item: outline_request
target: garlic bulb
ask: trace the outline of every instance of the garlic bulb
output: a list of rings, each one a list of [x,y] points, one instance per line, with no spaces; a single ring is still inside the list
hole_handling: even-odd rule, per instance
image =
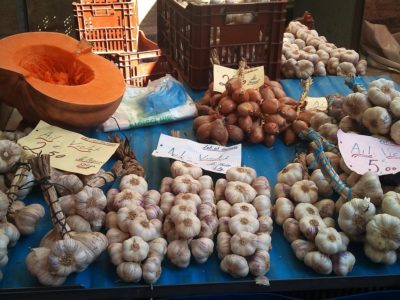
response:
[[[294,240],[291,244],[291,247],[295,254],[297,258],[298,259],[302,261],[303,261],[305,257],[308,253],[313,251],[317,249],[316,248],[315,244],[309,241],[300,239],[296,239],[298,240]]]
[[[226,217],[230,217],[231,210],[231,206],[230,203],[225,200],[219,200],[217,203],[217,213],[219,218]]]
[[[157,219],[153,219],[149,221],[147,219],[143,218],[137,218],[133,220],[128,229],[131,236],[138,236],[142,238],[143,240],[147,242],[155,239],[160,237],[161,235],[162,223],[161,221]]]
[[[305,237],[309,240],[313,241],[318,233],[321,229],[326,228],[326,226],[322,219],[318,216],[304,216],[299,222],[299,226],[300,230]]]
[[[364,252],[371,260],[372,261],[376,263],[382,263],[390,265],[395,263],[397,259],[396,251],[382,251],[375,248],[368,243],[364,243]]]
[[[334,144],[337,144],[338,141],[337,136],[337,132],[339,128],[336,124],[333,124],[327,123],[320,126],[319,125],[318,131],[320,134],[322,136],[330,142]]]
[[[167,192],[171,192],[171,185],[173,181],[173,178],[169,177],[164,177],[161,182],[160,190],[160,194],[166,193]]]
[[[244,182],[248,184],[251,184],[256,177],[256,172],[254,169],[247,167],[233,167],[229,169],[228,169],[226,173],[226,179],[229,181],[239,181]]]
[[[335,228],[336,224],[336,223],[335,219],[334,219],[330,217],[326,217],[322,219],[324,223],[326,226],[327,227]]]
[[[372,204],[368,198],[361,199],[359,198],[353,198],[352,200],[343,204],[340,209],[338,219],[338,223],[341,229],[346,233],[353,235],[362,235],[366,230],[366,225],[371,219],[375,215],[376,211],[374,204]]]
[[[11,218],[12,218],[20,233],[24,235],[30,234],[34,232],[36,227],[39,222],[43,217],[45,213],[43,206],[39,204],[31,204],[20,209],[11,214]]]
[[[253,200],[252,204],[256,210],[259,217],[260,216],[270,216],[271,214],[271,201],[269,197],[265,195],[259,195]]]
[[[111,262],[116,266],[117,266],[123,262],[122,253],[123,250],[122,243],[110,243],[107,249],[110,257]]]
[[[318,251],[312,251],[308,253],[307,253],[305,257],[304,258],[304,263],[315,271],[320,274],[326,274],[326,275],[331,273],[333,268],[332,263],[329,257],[329,256]]]
[[[385,194],[384,195],[382,202],[381,208],[382,212],[400,218],[400,194],[393,191],[390,191]]]
[[[140,264],[133,262],[123,262],[117,266],[117,273],[119,277],[120,278],[125,282],[139,282],[142,276],[142,270]]]
[[[11,141],[7,140],[0,140],[0,173],[5,173],[9,171],[20,159],[21,157],[22,151],[21,147],[17,144]]]
[[[229,219],[229,229],[231,234],[235,234],[239,232],[245,232],[256,233],[259,229],[259,222],[257,219],[252,216],[248,214],[238,214]]]
[[[218,200],[216,201],[225,199],[225,190],[228,182],[225,178],[221,178],[217,180],[215,186],[215,199]]]
[[[273,230],[273,222],[272,218],[268,215],[263,215],[258,218],[259,224],[259,228],[258,232],[261,233],[267,232],[267,233],[271,234]]]
[[[93,226],[95,230],[99,230],[101,226],[95,226],[95,221],[100,219],[105,218],[105,214],[103,210],[106,206],[107,202],[106,198],[102,190],[98,188],[93,188],[86,185],[82,190],[82,191],[75,195],[75,202],[76,212],[88,221]]]
[[[300,59],[297,63],[298,69],[296,69],[296,76],[297,78],[306,79],[313,75],[314,71],[314,65],[311,61],[303,59]],[[318,60],[318,56],[316,54],[316,56]]]
[[[245,277],[248,275],[249,271],[249,267],[247,262],[245,258],[239,255],[234,254],[230,254],[225,256],[222,260],[220,264],[221,269],[225,272],[236,278]]]
[[[341,235],[337,232],[335,228],[328,227],[330,228],[321,228],[315,237],[315,244],[319,251],[320,251],[325,254],[330,255],[336,254],[336,253],[340,252],[343,247],[342,242]]]
[[[200,238],[198,239],[194,239],[189,243],[192,253],[192,254],[195,259],[198,263],[202,263],[206,262],[213,252],[214,243],[212,239],[206,238]]]
[[[231,250],[234,254],[237,254],[246,257],[254,254],[257,248],[258,241],[258,237],[254,234],[249,232],[238,232],[232,236],[230,240]]]
[[[107,231],[106,236],[109,242],[109,244],[116,243],[120,243],[128,239],[129,238],[129,234],[120,230],[117,228],[112,228]]]
[[[181,193],[177,195],[176,195],[174,204],[175,202],[176,206],[178,204],[184,203],[182,204],[187,204],[189,201],[193,203],[195,206],[196,207],[202,203],[202,200],[199,195],[192,193]]]
[[[142,219],[146,218],[146,214],[145,210],[141,207],[139,206],[135,206],[137,207],[131,206],[133,207],[123,207],[118,210],[116,217],[116,222],[118,226],[121,230],[125,232],[129,232],[129,228],[133,225],[133,221],[138,218]]]
[[[180,238],[185,239],[190,239],[195,237],[200,233],[201,227],[201,223],[199,219],[197,216],[191,213],[180,213],[174,221],[175,225],[175,229]]]
[[[400,219],[396,217],[386,214],[377,214],[369,221],[366,227],[367,234],[366,237],[371,246],[377,249],[382,251],[386,251],[395,250],[400,247]]]
[[[201,185],[201,189],[202,191],[207,190],[212,190],[214,189],[214,185],[213,180],[210,176],[206,175],[205,175],[198,177],[198,181],[199,181]]]
[[[291,189],[290,194],[294,202],[299,203],[315,203],[318,199],[318,189],[316,185],[313,181],[307,180],[302,180],[293,184],[293,185]]]
[[[320,130],[318,129],[323,125],[327,123],[331,123],[333,122],[333,118],[327,115],[326,113],[318,111],[311,117],[310,122],[311,127],[316,130]]]
[[[335,203],[333,200],[329,199],[323,199],[318,201],[313,205],[318,209],[319,215],[323,218],[328,217],[332,217],[334,213],[335,209]]]
[[[77,175],[73,174],[66,174],[64,175],[60,175],[51,180],[55,183],[55,187],[58,193],[63,196],[68,195],[75,194],[81,191],[83,187],[83,183],[79,177]]]
[[[257,196],[263,195],[269,197],[271,196],[271,191],[269,182],[267,178],[263,176],[258,176],[260,177],[255,178],[251,184],[254,189],[256,190],[257,194]]]
[[[257,212],[254,206],[248,203],[237,203],[233,204],[230,210],[230,216],[232,217],[236,215],[241,213],[246,214],[248,214],[256,218],[258,217]]]
[[[238,181],[230,181],[227,185],[225,191],[225,199],[231,204],[237,203],[246,202],[248,203],[253,201],[257,194],[257,193],[253,187],[246,183]]]
[[[365,127],[373,134],[377,134],[384,135],[390,133],[390,128],[392,121],[391,117],[388,111],[384,107],[374,106],[376,107],[369,108],[364,111],[362,118],[362,122]]]
[[[291,186],[288,186],[290,185],[283,183],[279,183],[279,182],[275,185],[274,190],[275,198],[289,198],[290,196],[290,192]]]
[[[336,275],[341,276],[345,276],[352,271],[354,265],[356,261],[355,257],[354,256],[351,252],[346,251],[344,252],[340,252],[332,256],[333,270]]]
[[[291,186],[295,183],[302,180],[304,175],[304,171],[302,165],[299,163],[290,163],[283,169],[278,173],[277,180],[278,183],[284,183],[290,186]]]
[[[146,259],[149,251],[149,246],[141,237],[137,236],[134,236],[122,242],[122,256],[125,261],[130,262],[134,262],[139,263],[145,259]]]
[[[217,251],[219,259],[221,259],[227,255],[233,253],[231,252],[230,243],[231,235],[227,232],[220,232],[217,237]]]
[[[257,250],[253,256],[248,261],[250,272],[253,276],[261,276],[268,272],[270,268],[270,257],[268,252],[264,250]]]
[[[314,75],[319,76],[326,76],[326,70],[325,65],[323,61],[318,61],[314,66]],[[320,51],[324,51],[322,50],[317,50]],[[329,55],[328,56],[329,58]]]
[[[383,196],[383,192],[378,175],[374,173],[370,172],[365,172],[354,186],[352,190],[353,190],[353,197],[357,197],[361,198],[364,197],[368,197],[374,205],[379,206],[381,203]]]
[[[168,215],[175,201],[175,195],[169,192],[165,192],[161,194],[160,207],[164,215]]]
[[[119,189],[114,188],[110,188],[107,192],[106,195],[107,203],[106,208],[107,206],[107,211],[111,211],[115,208],[113,207],[114,199],[115,195],[119,193],[120,192]]]
[[[143,177],[134,174],[130,174],[122,177],[119,188],[122,190],[128,189],[137,192],[141,195],[143,195],[148,189],[148,185],[146,181]]]
[[[137,206],[142,206],[143,202],[143,197],[139,192],[128,189],[125,189],[115,195],[113,200],[112,209],[117,210],[123,207],[127,207],[132,206],[136,207]]]
[[[390,136],[392,139],[396,144],[400,144],[400,120],[395,122],[391,125],[390,132]]]
[[[348,95],[343,98],[343,110],[350,118],[359,121],[357,122],[361,122],[363,115],[364,111],[365,111],[372,106],[371,105],[368,100],[365,94],[364,94],[357,92],[358,93],[353,93]]]
[[[318,209],[318,208],[311,204],[307,203],[300,203],[298,204],[297,204],[294,210],[294,216],[297,221],[301,220],[303,217],[308,216],[320,216]]]
[[[161,261],[162,261],[167,251],[167,241],[163,238],[158,238],[149,242],[149,252],[148,257],[159,257]]]
[[[143,201],[145,206],[148,205],[157,205],[157,207],[160,203],[161,196],[159,192],[156,190],[149,190],[143,194]]]
[[[186,175],[182,175],[175,177],[171,185],[171,189],[174,194],[176,195],[180,193],[192,193],[197,194],[199,193],[201,189],[201,185],[199,181],[195,179],[190,175],[188,174],[184,174]]]
[[[383,78],[373,81],[369,84],[368,91],[368,98],[374,105],[387,108],[389,107],[392,100],[396,97],[400,96],[399,92],[395,90],[394,82]]]
[[[330,57],[327,62],[327,69],[328,73],[332,75],[336,75],[337,73],[337,69],[339,65],[339,59],[335,57]]]
[[[216,205],[212,203],[207,202],[205,203],[201,203],[198,207],[198,218],[203,219],[208,216],[212,216],[216,215]]]
[[[343,62],[348,62],[354,65],[355,65],[358,63],[359,59],[359,55],[356,51],[352,50],[346,50],[340,54],[340,61]]]
[[[142,274],[144,279],[146,283],[152,284],[158,281],[158,280],[161,275],[161,261],[159,257],[149,257],[145,262],[143,265],[143,270]]]
[[[282,226],[283,230],[284,236],[290,243],[301,238],[302,235],[300,231],[298,222],[296,219],[292,218],[287,218],[289,219],[286,219]]]
[[[393,99],[390,104],[390,110],[395,118],[400,118],[400,96],[394,98]]]
[[[178,161],[177,160],[172,163],[170,168],[171,172],[173,178],[183,175],[187,174],[191,175],[192,178],[197,179],[204,174],[201,168],[184,162]]]
[[[90,232],[91,230],[91,228],[90,223],[80,216],[78,215],[73,215],[66,218],[67,225],[68,224],[72,231],[81,232]]]
[[[2,220],[7,214],[8,206],[9,208],[9,203],[7,195],[1,191],[0,192],[0,220]]]
[[[50,251],[50,249],[43,247],[35,248],[31,250],[26,258],[26,263],[28,271],[34,276],[36,277],[41,284],[49,286],[57,286],[62,285],[65,281],[67,277],[65,276],[59,276],[54,273],[49,269],[48,258]]]
[[[171,209],[169,215],[170,215],[172,219],[176,219],[180,214],[185,213],[190,214],[197,215],[197,209],[195,203],[194,203],[191,201],[186,201],[184,202],[180,202],[179,204],[175,204]]]
[[[273,207],[273,211],[275,216],[275,220],[277,224],[282,225],[284,221],[288,218],[293,217],[294,209],[295,208],[293,204],[289,199],[285,198],[279,198],[275,201],[275,205]]]
[[[14,224],[7,222],[1,221],[0,219],[0,232],[2,231],[9,239],[9,246],[13,247],[16,244],[20,237],[20,233],[16,226]]]
[[[173,264],[177,266],[182,268],[186,268],[189,265],[190,261],[190,257],[191,255],[187,240],[174,240],[168,245],[167,252],[168,257]]]
[[[158,219],[161,221],[162,221],[164,216],[163,212],[159,206],[157,205],[152,204],[148,205],[145,205],[144,210],[145,208],[146,215],[149,220],[154,219]]]

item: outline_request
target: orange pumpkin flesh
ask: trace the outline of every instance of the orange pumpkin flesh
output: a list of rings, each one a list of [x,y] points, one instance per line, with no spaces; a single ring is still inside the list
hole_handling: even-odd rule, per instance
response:
[[[42,120],[54,124],[65,125],[75,127],[89,127],[97,125],[105,121],[117,108],[125,91],[125,84],[124,79],[117,67],[107,60],[90,52],[90,48],[83,47],[84,44],[64,34],[47,32],[32,32],[14,35],[0,40],[0,100],[18,109],[26,121],[33,123]]]

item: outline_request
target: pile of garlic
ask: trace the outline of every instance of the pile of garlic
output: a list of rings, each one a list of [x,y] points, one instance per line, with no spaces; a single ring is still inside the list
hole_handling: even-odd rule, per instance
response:
[[[273,230],[273,223],[271,216],[270,185],[266,177],[261,176],[257,177],[256,171],[248,167],[233,167],[228,170],[226,174],[226,179],[222,178],[217,180],[215,187],[215,195],[217,202],[217,207],[219,222],[217,241],[217,247],[218,255],[221,260],[221,269],[234,277],[246,277],[249,272],[256,277],[256,281],[261,284],[268,284],[268,280],[264,275],[270,270],[270,257],[268,252],[271,248],[271,234]]]
[[[217,231],[218,223],[213,186],[213,181],[210,176],[204,175],[201,168],[179,161],[174,161],[171,165],[171,173],[172,177],[167,177],[163,178],[160,189],[161,195],[160,208],[166,216],[163,225],[163,231],[169,243],[167,253],[169,260],[175,265],[181,268],[185,268],[190,264],[190,260],[192,255],[198,263],[202,263],[206,262],[213,252],[214,245],[213,238]]]
[[[381,78],[369,83],[367,93],[356,92],[345,96],[342,101],[342,108],[345,116],[340,120],[339,127],[345,132],[351,131],[363,133],[363,131],[368,131],[371,135],[388,136],[397,144],[400,144],[400,92],[395,89],[395,85],[393,81]]]
[[[119,277],[126,282],[137,282],[142,279],[148,283],[155,283],[161,275],[161,264],[167,249],[167,242],[162,236],[162,223],[164,216],[164,212],[159,208],[160,198],[160,193],[155,190],[148,190],[148,185],[146,181],[143,177],[133,174],[123,176],[120,182],[119,189],[110,189],[107,194],[107,206],[108,212],[105,220],[107,231],[106,235],[109,242],[108,251],[111,261],[117,268],[116,270]]]
[[[320,76],[325,76],[327,73],[331,75],[352,76],[357,75],[365,75],[367,63],[364,59],[359,60],[359,55],[356,51],[343,48],[338,48],[332,43],[328,43],[324,36],[320,36],[316,30],[309,30],[308,27],[297,21],[292,21],[289,24],[283,38],[283,51],[281,65],[281,69],[282,75],[286,78],[300,78],[305,79],[313,75]]]
[[[344,232],[338,232],[335,228],[335,221],[333,218],[335,210],[335,202],[327,197],[332,193],[329,183],[319,174],[320,170],[316,176],[313,172],[310,178],[305,168],[301,163],[295,162],[288,165],[278,173],[277,179],[277,183],[274,189],[276,200],[273,207],[273,211],[276,223],[282,226],[285,238],[291,243],[291,246],[297,258],[318,273],[323,274],[330,274],[333,272],[338,275],[343,276],[347,275],[352,269],[355,263],[355,258],[353,254],[346,250],[350,240]]]

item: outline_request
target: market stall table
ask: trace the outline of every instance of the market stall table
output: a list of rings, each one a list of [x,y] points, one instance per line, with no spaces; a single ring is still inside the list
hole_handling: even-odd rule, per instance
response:
[[[51,227],[49,214],[45,215],[34,234],[20,239],[15,247],[10,250],[9,262],[3,271],[4,277],[0,284],[0,299],[24,299],[57,297],[57,299],[93,299],[165,297],[170,296],[205,295],[244,293],[331,290],[346,290],[361,291],[390,288],[400,288],[400,266],[398,262],[391,266],[372,263],[364,254],[361,245],[351,244],[350,249],[356,256],[357,261],[352,272],[347,277],[327,276],[320,276],[297,260],[288,242],[284,239],[281,227],[275,226],[272,236],[271,268],[267,275],[271,282],[271,286],[257,286],[251,278],[235,279],[220,270],[218,258],[215,251],[211,258],[204,264],[198,264],[193,260],[188,268],[180,269],[171,265],[168,259],[164,259],[161,278],[153,287],[142,283],[135,284],[123,283],[118,277],[114,267],[105,253],[85,271],[71,275],[63,286],[51,288],[39,286],[38,282],[26,269],[25,260],[30,248],[38,246],[40,240]],[[139,161],[145,169],[149,188],[158,189],[162,178],[169,175],[169,160],[164,158],[154,158],[151,154],[156,147],[161,133],[170,134],[171,130],[179,130],[183,138],[195,139],[191,128],[192,119],[178,122],[143,128],[128,130],[118,133],[128,137]],[[267,177],[272,187],[276,182],[276,174],[294,158],[298,146],[285,147],[279,138],[272,148],[268,148],[263,145],[243,145],[242,164],[256,169],[258,175]],[[341,76],[315,77],[309,95],[317,97],[337,93],[345,95],[351,92]],[[288,96],[298,99],[302,90],[299,80],[283,80],[282,84]],[[25,200],[27,203],[44,202],[38,188]],[[106,140],[110,134],[92,130],[83,133],[99,139]],[[364,77],[360,80],[365,84],[377,78],[375,77]],[[199,99],[202,93],[190,91],[194,99]],[[109,169],[112,164],[111,160],[104,168]]]

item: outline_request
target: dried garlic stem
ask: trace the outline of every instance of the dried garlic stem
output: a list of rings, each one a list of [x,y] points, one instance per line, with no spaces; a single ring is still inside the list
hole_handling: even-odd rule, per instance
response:
[[[56,190],[53,184],[49,182],[50,174],[50,155],[43,155],[29,160],[35,179],[41,182],[41,187],[45,200],[49,207],[51,212],[52,221],[58,232],[59,232],[63,239],[70,238],[69,233],[71,230],[69,226],[66,221],[66,218],[63,212],[59,203]]]
[[[296,157],[293,162],[296,163],[300,163],[302,167],[303,171],[304,174],[303,179],[307,179],[307,181],[310,177],[309,172],[308,174],[308,169],[306,159],[306,153],[299,153]]]
[[[24,180],[24,179],[30,171],[31,170],[31,166],[29,165],[25,159],[20,159],[20,164],[15,174],[10,187],[6,193],[7,196],[9,201],[8,214],[13,213],[11,207],[14,201],[17,200],[18,191],[22,188],[23,188],[21,184]]]
[[[122,160],[124,172],[124,176],[126,174],[135,174],[139,176],[144,177],[144,170],[137,160],[133,150],[130,146],[129,141],[126,139],[120,139],[119,135],[115,135],[109,139],[111,142],[115,142],[120,144],[116,152],[117,157]]]

